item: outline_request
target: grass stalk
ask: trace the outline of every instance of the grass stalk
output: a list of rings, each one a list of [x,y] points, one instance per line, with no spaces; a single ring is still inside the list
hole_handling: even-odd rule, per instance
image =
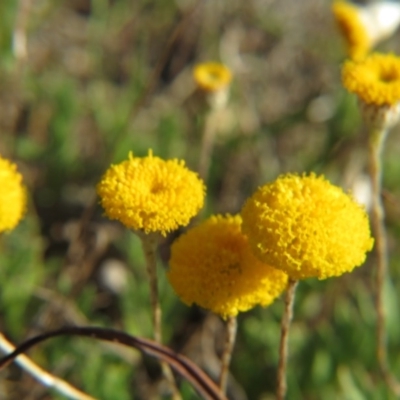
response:
[[[158,243],[158,234],[149,234],[139,233],[146,262],[146,268],[149,280],[150,290],[150,298],[152,314],[153,332],[154,340],[158,343],[162,344],[162,313],[159,299],[158,284],[156,251]],[[169,385],[172,395],[173,400],[181,400],[181,396],[177,387],[172,370],[168,364],[164,362],[161,362],[161,366],[163,374]]]
[[[387,134],[389,129],[377,129],[371,131],[369,137],[369,158],[370,174],[372,185],[372,203],[371,216],[375,240],[375,251],[377,260],[376,269],[376,280],[375,284],[376,296],[375,304],[377,319],[377,359],[382,376],[386,383],[397,396],[400,396],[400,384],[392,374],[389,367],[387,347],[386,316],[386,312],[384,302],[384,291],[385,281],[389,279],[388,266],[387,239],[385,225],[385,216],[384,207],[382,201],[382,153]]]
[[[288,343],[290,325],[293,317],[293,308],[295,297],[295,293],[298,281],[293,279],[289,279],[288,287],[286,292],[285,299],[285,306],[284,313],[282,318],[281,327],[281,335],[279,351],[279,359],[277,379],[277,400],[284,400],[286,395],[287,389],[286,372],[287,368],[288,350],[289,352]]]
[[[222,355],[221,364],[221,370],[219,380],[219,386],[221,390],[224,395],[226,392],[229,373],[229,367],[232,356],[232,354],[236,337],[237,329],[237,317],[229,317],[227,321],[226,327],[227,329],[226,334],[226,338],[224,346],[224,350]]]

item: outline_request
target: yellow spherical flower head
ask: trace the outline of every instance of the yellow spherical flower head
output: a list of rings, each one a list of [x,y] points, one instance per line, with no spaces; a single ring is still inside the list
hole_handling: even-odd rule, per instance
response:
[[[361,17],[360,7],[356,6],[344,1],[335,1],[332,8],[334,16],[340,30],[346,42],[350,58],[355,59],[361,59],[367,55],[373,44],[366,26]]]
[[[223,216],[217,215],[210,218],[201,224],[191,229],[185,234],[179,237],[172,245],[170,263],[170,268],[167,274],[171,284],[182,301],[189,305],[194,303],[202,307],[220,315],[224,318],[235,316],[240,312],[246,311],[257,305],[267,306],[286,289],[288,279],[287,275],[259,261],[252,253],[248,245],[248,241],[241,231],[241,216]]]
[[[14,229],[24,214],[26,209],[26,190],[22,183],[22,177],[17,170],[16,165],[1,157],[0,158],[0,232]]]
[[[373,54],[361,62],[347,61],[344,65],[342,71],[342,78],[343,84],[348,91],[356,94],[364,103],[378,106],[389,105],[396,105],[400,100],[400,58],[390,54]]]
[[[186,168],[184,161],[174,159],[166,161],[152,155],[150,150],[148,157],[138,158],[129,153],[129,159],[116,165],[112,165],[106,172],[97,186],[97,191],[106,214],[111,219],[120,220],[126,227],[136,230],[142,230],[146,233],[159,232],[163,235],[182,226],[186,226],[192,217],[196,215],[204,204],[205,188],[203,181],[193,172]]]
[[[301,279],[309,277],[316,277],[323,279],[349,272],[364,262],[367,253],[373,247],[373,240],[370,235],[369,221],[365,210],[340,188],[333,185],[323,178],[314,174],[301,176],[293,174],[288,174],[280,177],[272,183],[259,188],[252,197],[247,200],[242,211],[243,231],[249,238],[249,242],[255,254],[259,259],[284,271],[293,279]]]
[[[195,68],[193,73],[195,81],[200,88],[206,91],[211,92],[215,92],[225,88],[229,85],[232,79],[232,75],[230,69],[224,65],[220,63],[214,62],[208,62],[206,63],[198,64]]]

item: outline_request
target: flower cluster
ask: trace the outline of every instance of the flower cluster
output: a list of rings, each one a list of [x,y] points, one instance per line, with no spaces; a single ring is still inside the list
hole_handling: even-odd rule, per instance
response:
[[[260,260],[284,271],[293,279],[312,277],[323,279],[349,272],[364,262],[367,253],[373,246],[368,219],[365,210],[340,188],[333,185],[323,178],[312,174],[308,176],[304,175],[287,174],[280,177],[273,183],[260,187],[246,203],[242,209],[243,231],[248,237],[254,253]]]
[[[126,227],[136,230],[142,230],[146,233],[153,232],[159,232],[163,235],[189,223],[190,219],[195,216],[202,207],[204,202],[205,188],[202,180],[193,172],[186,168],[184,162],[175,159],[166,161],[154,156],[150,151],[148,157],[138,158],[130,154],[128,160],[116,165],[112,165],[106,172],[97,186],[97,191],[106,214],[111,219],[120,220]]]
[[[204,308],[209,309],[225,318],[235,316],[240,312],[246,311],[257,305],[266,306],[279,296],[286,287],[288,278],[286,274],[258,260],[252,253],[249,247],[247,237],[241,233],[241,216],[225,216],[217,215],[210,218],[201,224],[191,229],[176,240],[172,246],[168,278],[175,291],[182,300],[189,305],[195,303]]]
[[[17,170],[16,165],[4,158],[0,157],[0,188],[1,186],[0,195],[0,232],[14,229],[24,214],[26,209],[26,190],[22,183],[22,176]]]
[[[224,317],[234,316],[257,305],[268,306],[285,288],[289,277],[296,280],[311,277],[326,278],[343,274],[362,264],[373,243],[365,210],[341,189],[314,174],[306,175],[287,174],[280,177],[272,183],[260,187],[246,203],[240,216],[213,216],[179,237],[172,246],[168,279],[180,298],[189,305],[195,303]],[[197,213],[204,201],[204,185],[196,174],[186,169],[183,163],[176,160],[165,161],[153,156],[151,151],[147,157],[137,158],[130,155],[128,160],[113,166],[105,173],[97,188],[103,206],[108,217],[119,220],[128,227],[148,233],[157,231],[163,234],[184,225]]]

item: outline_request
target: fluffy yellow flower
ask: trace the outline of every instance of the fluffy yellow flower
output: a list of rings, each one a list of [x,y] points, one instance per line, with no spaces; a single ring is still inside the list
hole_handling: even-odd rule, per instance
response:
[[[232,75],[230,69],[224,65],[220,63],[214,62],[208,62],[206,63],[198,64],[195,68],[193,73],[195,81],[200,88],[206,91],[211,92],[215,92],[225,88],[229,85],[232,79]]]
[[[357,60],[363,59],[374,46],[381,41],[393,35],[400,23],[400,6],[397,2],[391,1],[370,2],[365,5],[359,5],[340,0],[333,3],[333,11],[335,19],[346,41],[350,58]]]
[[[389,105],[391,106],[397,104],[400,100],[400,58],[390,54],[373,54],[361,62],[347,61],[344,65],[342,71],[342,78],[343,84],[347,90],[357,95],[364,103],[378,106]]]
[[[24,214],[26,209],[26,190],[22,183],[22,177],[17,170],[16,165],[5,159],[0,157],[0,232],[14,229]]]
[[[130,152],[128,160],[116,165],[112,165],[106,172],[97,186],[97,191],[106,214],[111,219],[120,220],[126,227],[136,230],[142,230],[146,233],[153,232],[159,232],[163,235],[182,226],[187,225],[192,217],[196,215],[204,204],[205,187],[202,180],[193,172],[186,168],[184,161],[180,161],[175,159],[166,161],[152,155],[150,150],[149,155],[143,158],[133,157]]]
[[[257,305],[267,306],[286,289],[288,279],[287,275],[259,261],[252,253],[248,245],[248,240],[241,232],[241,216],[225,216],[217,215],[210,218],[198,226],[191,229],[185,234],[179,237],[172,245],[168,279],[179,297],[188,305],[195,303],[204,308],[209,309],[225,318],[236,315],[240,312],[246,311]]]
[[[243,222],[242,227],[256,256],[262,261],[282,270],[295,280],[314,276],[323,279],[349,272],[364,262],[367,253],[373,247],[373,240],[370,235],[369,221],[365,210],[340,188],[333,185],[322,177],[318,177],[314,174],[299,176],[292,173],[280,177],[273,183],[260,187],[246,203],[242,211]]]
[[[350,58],[355,59],[361,59],[367,55],[373,44],[369,33],[367,27],[361,18],[360,7],[357,6],[344,1],[335,1],[332,8],[334,16],[340,30],[346,42]]]

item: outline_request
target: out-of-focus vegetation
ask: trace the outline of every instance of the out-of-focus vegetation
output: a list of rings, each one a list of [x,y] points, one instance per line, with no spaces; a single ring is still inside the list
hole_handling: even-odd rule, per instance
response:
[[[340,65],[346,55],[332,19],[329,0],[245,1],[52,0],[1,0],[0,11],[0,154],[17,162],[29,190],[30,202],[27,216],[14,231],[0,238],[0,329],[16,344],[35,334],[69,324],[113,327],[140,336],[152,336],[147,278],[139,240],[119,224],[105,220],[97,203],[94,187],[109,164],[126,158],[129,151],[139,156],[146,155],[150,147],[161,158],[182,158],[196,171],[207,106],[196,91],[191,72],[197,61],[219,60],[231,68],[234,77],[227,107],[219,114],[217,138],[210,162],[205,216],[214,213],[237,213],[257,186],[273,179],[283,172],[323,172],[333,182],[362,195],[367,171],[366,141],[354,96],[347,94],[340,84]],[[375,321],[373,285],[374,259],[371,255],[364,266],[347,275],[326,281],[306,280],[299,284],[295,307],[295,316],[291,330],[288,381],[288,399],[392,399],[378,373],[375,352]],[[133,352],[81,338],[50,340],[29,354],[41,366],[101,400],[150,399],[157,395],[160,371],[156,362]],[[229,399],[274,399],[279,339],[279,328],[283,305],[282,298],[266,309],[258,308],[239,316],[239,330],[232,363],[232,380],[228,391]],[[167,268],[169,247],[175,236],[171,235],[160,248],[160,293],[163,310],[165,343],[191,358],[214,378],[218,376],[218,358],[222,349],[224,326],[220,319],[201,310],[182,305],[169,286],[162,270]],[[400,133],[397,127],[390,133],[384,155],[384,194],[389,240],[390,270],[393,279],[386,286],[390,362],[395,375],[400,375],[400,333],[399,308],[400,276]],[[0,393],[4,399],[58,399],[62,396],[49,392],[15,365],[0,373]],[[400,53],[400,32],[382,46],[380,50]],[[183,382],[184,399],[198,398],[189,386]],[[16,35],[22,50],[12,45]]]

